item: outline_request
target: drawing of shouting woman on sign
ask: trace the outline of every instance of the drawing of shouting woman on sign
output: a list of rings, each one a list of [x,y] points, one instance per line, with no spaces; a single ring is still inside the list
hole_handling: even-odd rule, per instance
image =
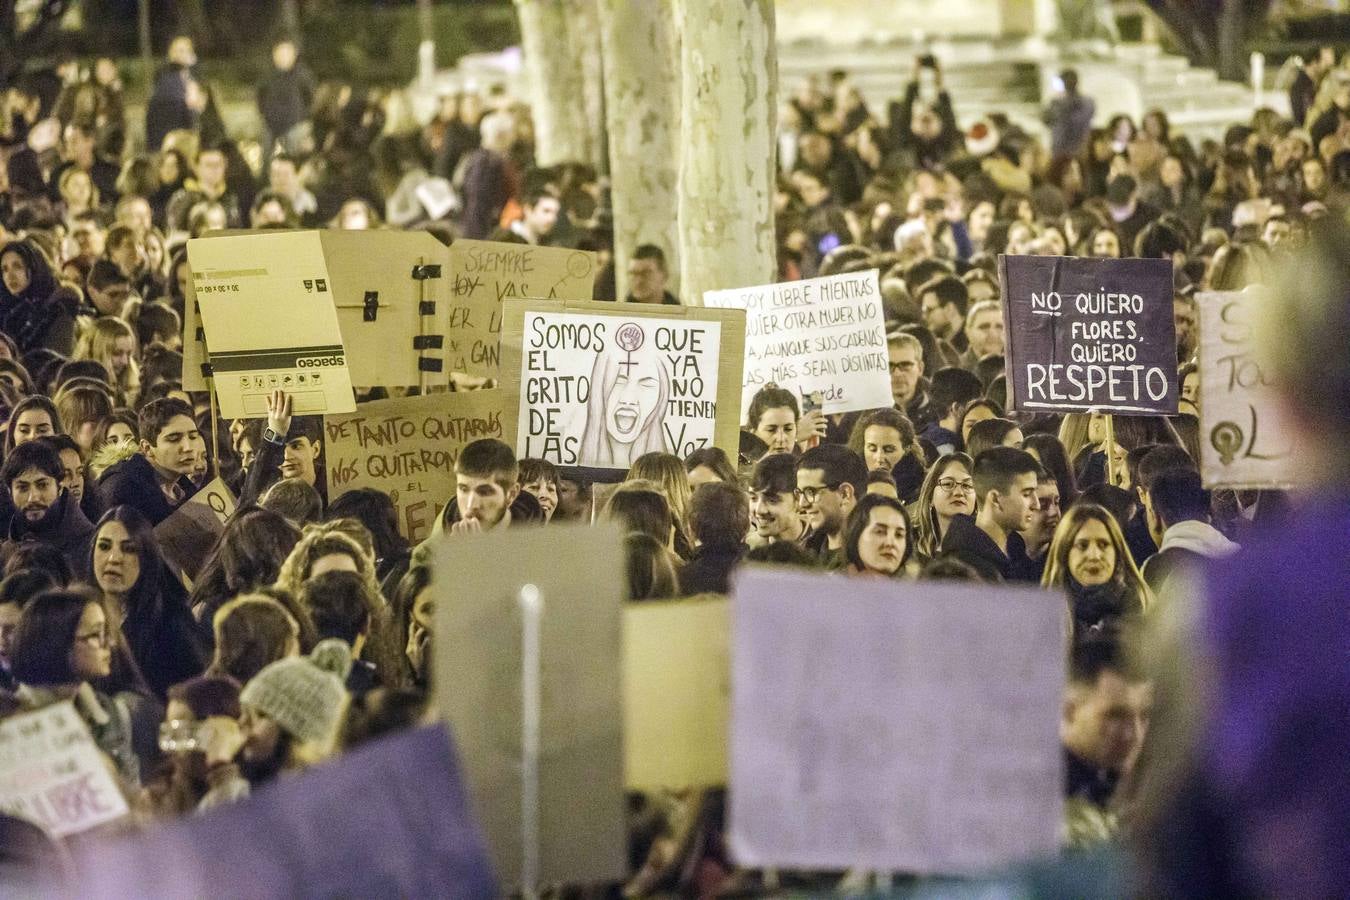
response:
[[[670,389],[669,377],[659,353],[640,325],[629,322],[615,330],[613,343],[597,356],[592,370],[585,428],[582,437],[581,464],[585,466],[627,468],[642,454],[664,450],[662,430]]]

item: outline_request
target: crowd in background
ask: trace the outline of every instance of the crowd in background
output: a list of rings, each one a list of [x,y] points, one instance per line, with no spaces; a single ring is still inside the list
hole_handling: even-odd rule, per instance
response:
[[[739,565],[788,565],[836,573],[841,592],[852,577],[1039,583],[1063,596],[1071,666],[1063,720],[1067,844],[1110,841],[1130,825],[1131,784],[1149,727],[1153,676],[1135,661],[1135,639],[1175,577],[1202,559],[1227,558],[1288,509],[1282,493],[1205,491],[1200,479],[1195,292],[1260,285],[1327,220],[1343,220],[1350,202],[1350,69],[1326,52],[1307,64],[1294,88],[1295,121],[1265,109],[1199,145],[1173,132],[1162,110],[1098,125],[1071,69],[1045,111],[1046,136],[1028,133],[998,114],[958,124],[937,59],[919,58],[908,91],[879,116],[843,72],[805,81],[786,94],[778,118],[777,260],[781,279],[879,269],[894,406],[828,417],[777,385],[761,389],[743,415],[740,453],[647,454],[613,486],[481,440],[463,450],[432,541],[468,531],[612,518],[622,524],[629,601],[725,592]],[[274,394],[266,419],[213,422],[207,395],[182,389],[182,319],[191,296],[185,241],[222,228],[427,228],[447,242],[460,237],[577,247],[601,254],[596,299],[616,300],[605,184],[590,165],[535,166],[529,108],[501,91],[448,93],[430,123],[411,128],[398,95],[312,80],[289,41],[274,47],[274,70],[257,90],[264,140],[232,140],[187,39],[176,39],[153,88],[143,137],[131,134],[115,64],[66,60],[50,75],[8,87],[0,113],[0,422],[4,426],[0,500],[0,715],[73,699],[142,819],[181,816],[237,800],[286,771],[305,767],[379,734],[424,720],[434,614],[428,551],[400,537],[390,497],[374,490],[328,490],[321,427]],[[1009,413],[997,257],[1003,253],[1172,259],[1180,414],[1164,418]],[[738,870],[722,845],[717,791],[634,797],[630,819],[631,895],[673,888],[704,894],[759,885],[759,875]],[[198,576],[185,581],[166,561],[153,530],[218,472],[240,503]],[[676,303],[661,247],[633,253],[629,302]]]

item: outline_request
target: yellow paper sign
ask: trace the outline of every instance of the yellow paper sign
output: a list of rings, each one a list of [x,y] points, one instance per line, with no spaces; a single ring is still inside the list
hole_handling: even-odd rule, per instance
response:
[[[645,601],[624,607],[624,644],[625,786],[631,790],[717,786],[726,784],[730,684],[728,599],[716,595],[675,601]]]

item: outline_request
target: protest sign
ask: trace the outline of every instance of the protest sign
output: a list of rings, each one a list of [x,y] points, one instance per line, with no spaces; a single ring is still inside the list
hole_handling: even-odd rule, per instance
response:
[[[277,388],[291,393],[295,414],[351,412],[355,407],[350,374],[319,234],[313,231],[195,239],[188,242],[188,255],[222,415],[231,418],[265,417],[268,397]]]
[[[624,607],[624,701],[625,785],[630,790],[720,786],[726,783],[726,742],[730,697],[729,625],[727,598],[718,595],[674,601],[651,601]]]
[[[433,689],[436,707],[452,726],[463,755],[475,809],[487,835],[494,864],[505,885],[533,890],[543,883],[596,882],[619,879],[626,873],[620,676],[622,556],[620,534],[614,525],[499,528],[485,533],[448,535],[439,541],[434,564],[435,609]]]
[[[743,569],[734,583],[729,808],[731,853],[742,866],[961,874],[1057,853],[1062,811],[1060,720],[1064,682],[1062,598],[1039,590],[932,582],[916,584],[878,579],[853,580],[842,592],[834,575]]]
[[[449,371],[496,378],[500,373],[500,340],[502,329],[502,302],[507,299],[529,298],[589,301],[593,298],[594,282],[598,266],[595,254],[578,250],[459,239],[450,248],[451,271],[449,317],[446,328],[446,357]]]
[[[1065,412],[1099,412],[1126,415],[1176,414],[1178,396],[1172,265],[1170,260],[1000,256],[999,264],[1006,337],[1006,370],[1009,376],[1010,410]]]
[[[201,324],[199,306],[189,273],[189,282],[185,295],[182,343],[183,366],[182,371],[182,383],[185,390],[192,391],[206,391],[209,387],[204,366],[208,361],[209,357]]]
[[[355,488],[374,488],[386,492],[394,503],[401,533],[414,544],[428,537],[437,515],[455,494],[454,465],[463,446],[481,438],[503,438],[501,390],[455,393],[439,393],[359,404],[355,413],[325,417],[329,496],[334,499]]]
[[[734,459],[738,445],[739,392],[744,312],[627,304],[512,301],[504,305],[502,389],[508,397],[519,396],[518,404],[509,404],[503,427],[519,456],[542,458],[561,465],[623,470],[644,453],[662,451],[684,457],[696,449],[718,445]]]
[[[415,897],[492,898],[500,896],[480,831],[472,819],[460,764],[444,725],[434,725],[388,736],[348,751],[335,759],[273,781],[246,799],[115,839],[79,847],[75,896],[110,898],[154,897],[164,900],[227,896],[266,900],[303,897]]]
[[[237,500],[221,478],[216,478],[193,495],[170,516],[155,527],[155,535],[166,562],[182,576],[194,581],[224,530],[225,524],[235,511]]]
[[[0,811],[33,822],[59,838],[80,832],[124,817],[130,810],[114,779],[110,765],[96,745],[88,728],[69,701],[0,720]]]
[[[444,385],[449,378],[443,362],[444,331],[449,321],[448,280],[443,271],[449,252],[433,235],[422,231],[373,230],[332,230],[319,232],[353,384],[359,387],[426,387]]]
[[[802,398],[818,393],[828,414],[892,406],[883,306],[876,270],[761,286],[704,293],[705,307],[746,309],[747,316],[741,408],[746,411],[755,392],[772,382]]]
[[[1201,469],[1205,486],[1250,489],[1294,487],[1292,435],[1253,346],[1252,325],[1261,296],[1259,289],[1249,288],[1243,292],[1202,293],[1197,296],[1199,320],[1199,401],[1201,424]]]

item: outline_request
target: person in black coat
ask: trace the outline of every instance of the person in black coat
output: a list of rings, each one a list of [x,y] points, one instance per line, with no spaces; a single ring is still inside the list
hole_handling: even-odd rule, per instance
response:
[[[678,574],[681,596],[709,593],[728,594],[731,571],[741,562],[747,550],[744,540],[750,529],[748,497],[738,485],[720,482],[701,485],[692,495],[689,514],[690,528],[696,543],[694,552]]]
[[[149,403],[141,410],[138,421],[142,450],[108,468],[100,478],[99,486],[109,507],[126,505],[138,510],[154,527],[170,516],[197,488],[190,479],[205,451],[205,444],[189,406],[180,399],[163,398]]]
[[[21,544],[37,542],[51,545],[63,554],[74,571],[83,571],[93,528],[68,490],[61,487],[62,466],[59,452],[45,438],[22,443],[13,449],[0,470],[0,478],[16,510],[0,548],[0,561],[6,560]]]
[[[185,589],[165,565],[151,523],[135,509],[124,505],[112,508],[96,525],[88,565],[93,583],[100,592],[111,620],[118,621],[134,662],[157,697],[162,701],[169,687],[202,673],[209,659],[207,636],[189,611]]]
[[[74,347],[74,309],[67,291],[59,290],[51,264],[44,253],[34,244],[24,239],[7,243],[0,251],[0,329],[11,338],[22,353],[41,347],[68,356]]]

